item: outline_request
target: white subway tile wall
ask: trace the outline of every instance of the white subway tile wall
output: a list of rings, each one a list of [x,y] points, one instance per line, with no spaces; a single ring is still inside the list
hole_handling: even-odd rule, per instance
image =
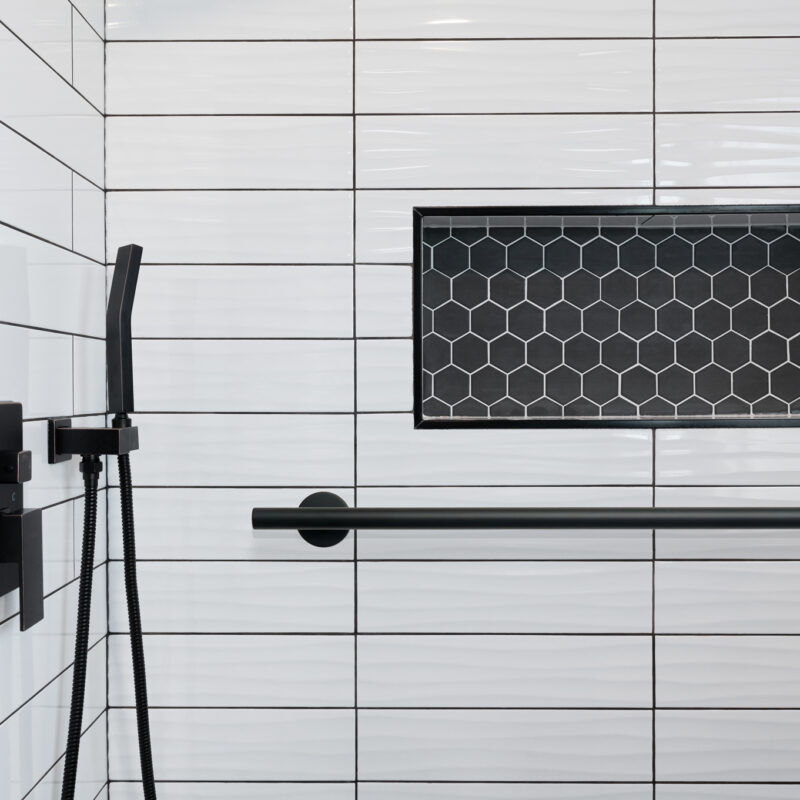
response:
[[[76,461],[56,466],[47,465],[45,417],[82,415],[88,424],[101,424],[106,410],[104,337],[106,293],[104,179],[104,13],[102,0],[36,0],[0,0],[0,344],[4,365],[0,386],[0,401],[23,402],[25,447],[33,452],[33,480],[25,486],[25,506],[43,508],[45,619],[25,633],[20,632],[18,592],[0,597],[0,796],[5,800],[53,800],[59,796],[68,725],[82,536],[83,485]],[[108,636],[105,492],[101,489],[95,564],[87,690],[76,799],[91,800],[101,795],[108,782],[107,737],[106,645]]]

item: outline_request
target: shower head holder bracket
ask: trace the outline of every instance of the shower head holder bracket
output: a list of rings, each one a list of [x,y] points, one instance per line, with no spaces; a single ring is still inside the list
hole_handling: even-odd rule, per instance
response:
[[[53,464],[67,461],[74,455],[125,455],[139,448],[138,427],[123,423],[129,422],[126,417],[121,420],[115,418],[113,427],[73,427],[71,418],[54,418],[48,420],[48,463]]]

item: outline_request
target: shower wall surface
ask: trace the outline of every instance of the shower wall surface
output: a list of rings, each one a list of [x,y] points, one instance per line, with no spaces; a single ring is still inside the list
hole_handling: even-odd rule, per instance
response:
[[[792,203],[798,198],[795,72],[800,21],[787,0],[747,2],[625,1],[330,0],[148,3],[120,0],[107,7],[107,214],[109,253],[126,240],[146,246],[134,318],[137,410],[143,448],[134,455],[142,599],[157,777],[164,800],[295,798],[306,800],[584,800],[601,797],[617,800],[777,800],[794,796],[799,782],[800,539],[793,533],[717,531],[361,532],[328,551],[312,550],[291,530],[254,538],[249,517],[252,506],[293,506],[315,490],[331,490],[358,506],[796,505],[800,483],[800,433],[794,429],[414,430],[412,398],[412,207]],[[135,800],[139,788],[117,522],[111,518],[109,582],[109,769],[111,800]]]
[[[0,598],[0,797],[10,800],[50,800],[59,796],[68,721],[78,587],[83,488],[80,476],[69,464],[48,467],[46,417],[77,415],[87,424],[102,424],[106,407],[104,372],[105,245],[104,240],[104,15],[103,2],[56,0],[34,3],[0,0],[0,323],[0,350],[3,356],[0,399],[23,402],[25,447],[33,452],[33,480],[24,486],[26,506],[43,508],[45,620],[21,634],[17,591]],[[107,642],[105,524],[104,513],[95,567],[96,602],[92,610],[87,701],[82,741],[83,755],[75,796],[81,800],[107,797],[106,647]]]

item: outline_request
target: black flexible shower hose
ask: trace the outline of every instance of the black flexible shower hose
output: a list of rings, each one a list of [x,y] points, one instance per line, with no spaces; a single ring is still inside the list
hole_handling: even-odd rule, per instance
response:
[[[95,543],[98,477],[103,468],[98,456],[83,456],[81,464],[85,488],[85,509],[74,667],[72,696],[61,800],[74,800],[84,703]],[[138,736],[144,800],[156,800],[156,796],[150,736],[145,664],[137,581],[134,520],[131,473],[129,455],[119,455],[119,470],[122,518],[124,567],[133,669]]]

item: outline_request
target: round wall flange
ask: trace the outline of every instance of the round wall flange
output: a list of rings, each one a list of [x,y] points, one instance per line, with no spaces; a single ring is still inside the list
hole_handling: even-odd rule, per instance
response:
[[[305,541],[316,547],[331,547],[341,542],[349,533],[349,529],[325,529],[319,530],[299,529],[298,532]],[[318,508],[323,507],[348,508],[348,504],[340,497],[333,493],[321,491],[311,494],[301,502],[300,508]]]

